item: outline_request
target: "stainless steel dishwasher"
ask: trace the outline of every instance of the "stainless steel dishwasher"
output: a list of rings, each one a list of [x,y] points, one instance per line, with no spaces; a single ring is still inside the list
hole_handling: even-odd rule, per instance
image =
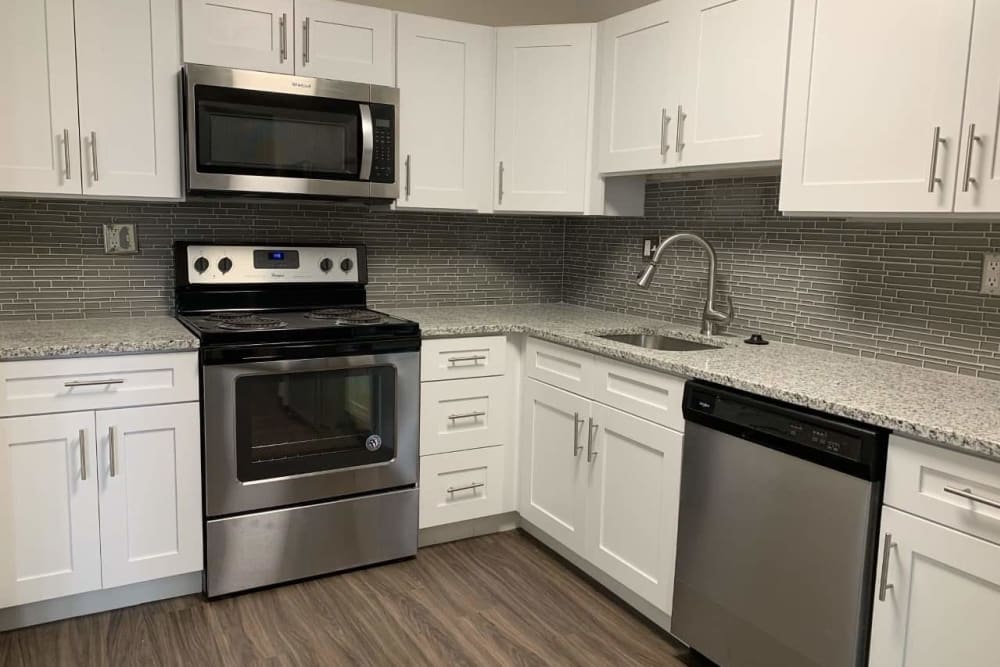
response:
[[[696,651],[724,667],[819,667],[858,666],[867,664],[879,517],[889,431],[706,383],[691,380],[686,387],[684,399],[686,426],[683,454],[677,564],[671,631]]]

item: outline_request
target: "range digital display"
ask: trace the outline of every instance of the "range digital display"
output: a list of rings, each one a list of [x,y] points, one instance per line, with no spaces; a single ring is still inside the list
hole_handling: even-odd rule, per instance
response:
[[[255,249],[253,253],[254,268],[259,269],[298,269],[300,265],[299,258],[299,252],[295,250]]]

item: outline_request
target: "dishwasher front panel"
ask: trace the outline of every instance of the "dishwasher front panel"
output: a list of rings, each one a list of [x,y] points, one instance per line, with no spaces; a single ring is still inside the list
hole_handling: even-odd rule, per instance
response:
[[[873,545],[881,497],[881,481],[870,481],[689,421],[686,426],[683,457],[676,578],[671,632],[722,667],[822,666],[829,667],[863,665],[866,660],[873,584]]]

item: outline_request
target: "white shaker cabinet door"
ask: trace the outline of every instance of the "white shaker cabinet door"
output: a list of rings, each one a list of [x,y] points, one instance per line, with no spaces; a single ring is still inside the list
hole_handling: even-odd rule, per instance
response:
[[[26,2],[5,3],[0,28],[0,47],[5,57],[0,73],[0,165],[0,192],[77,194],[81,193],[79,135],[77,113],[76,64],[72,0],[34,0]]]
[[[390,10],[331,0],[295,0],[295,66],[296,74],[312,77],[359,82],[387,86],[395,86],[394,30],[393,14]]]
[[[176,0],[75,0],[76,14],[80,117],[83,157],[83,191],[85,195],[177,198],[181,196],[179,96],[179,75],[181,60],[179,5]]]
[[[293,0],[183,0],[183,60],[188,62],[232,68],[291,74],[294,70],[294,57]]]
[[[787,212],[944,212],[952,210],[974,0],[878,0],[801,0],[795,3],[791,44],[780,205]]]
[[[1000,546],[930,522],[886,506],[883,511],[881,536],[879,544],[879,578],[876,585],[870,659],[870,667],[939,667],[946,664],[967,667],[994,667],[1000,655],[1000,635],[997,631],[997,621],[1000,617]]]
[[[683,68],[682,3],[678,0],[663,0],[606,20],[598,25],[598,128],[598,166],[602,174],[661,169],[672,165],[676,156],[673,135],[676,125],[676,111],[681,100]]]
[[[596,566],[667,614],[671,614],[678,525],[681,463],[683,434],[600,404],[593,404],[593,419],[595,434],[592,450],[588,449],[591,480],[587,502],[586,557]]]
[[[522,419],[519,488],[519,513],[527,520],[571,550],[582,555],[585,547],[584,536],[587,475],[586,454],[591,403],[585,399],[528,378],[524,386]]]
[[[201,570],[203,564],[200,461],[200,416],[197,402],[170,405],[98,411],[97,421],[101,524],[100,529],[103,564],[103,585],[107,588]]]
[[[402,173],[401,195],[397,203],[398,208],[417,208],[490,210],[495,42],[495,28],[401,13],[397,25],[397,73],[400,92],[400,154]]]
[[[792,0],[692,0],[684,4],[684,61],[682,74],[683,88],[677,107],[668,112],[675,115],[674,132],[670,139],[673,166],[720,165],[780,161]]]
[[[592,123],[594,60],[594,26],[589,24],[499,28],[497,42],[495,189],[494,204],[497,211],[556,212],[585,212],[588,193],[588,152]]]
[[[97,471],[93,411],[0,419],[0,608],[29,603],[101,589],[101,549],[99,528]]]
[[[976,2],[966,97],[964,133],[961,144],[961,152],[955,210],[961,212],[996,213],[1000,212],[1000,115],[1000,16],[1000,2]]]

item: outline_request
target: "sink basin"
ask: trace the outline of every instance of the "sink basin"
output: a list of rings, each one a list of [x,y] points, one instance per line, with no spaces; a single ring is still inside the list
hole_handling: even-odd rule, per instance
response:
[[[598,336],[599,338],[628,344],[650,349],[665,351],[698,351],[720,349],[720,347],[693,341],[654,334],[612,334]]]

